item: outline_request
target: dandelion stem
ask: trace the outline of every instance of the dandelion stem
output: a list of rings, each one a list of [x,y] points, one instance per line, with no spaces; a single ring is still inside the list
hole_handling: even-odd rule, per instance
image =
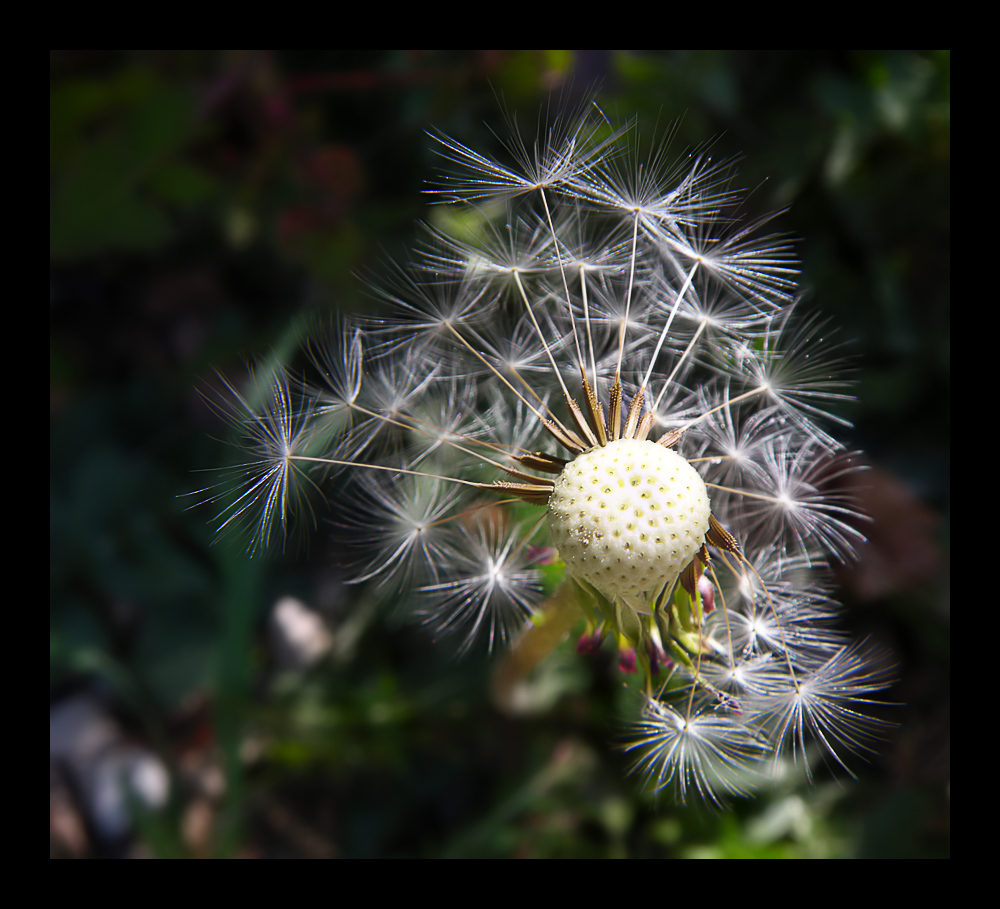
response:
[[[768,386],[763,385],[744,393],[700,414],[695,418],[682,425],[678,430],[682,433],[693,426],[715,413],[742,401],[767,392],[770,390]]]
[[[702,321],[687,346],[684,352],[677,361],[670,375],[664,383],[659,395],[657,397],[653,407],[654,411],[658,409],[664,395],[670,386],[681,367],[693,349],[706,326],[708,322]]]
[[[586,276],[586,268],[581,262],[580,269],[581,292],[582,298],[583,314],[586,328],[592,375],[592,385],[595,395],[599,396],[600,392],[598,381],[598,377],[589,311]]]
[[[635,209],[632,242],[632,250],[630,258],[630,267],[629,278],[626,295],[625,313],[619,331],[619,345],[617,365],[615,374],[616,378],[620,376],[625,344],[625,340],[631,306],[635,269],[639,216],[639,210]]]
[[[578,362],[581,370],[581,374],[585,374],[584,360],[580,345],[580,341],[576,329],[571,300],[560,243],[553,222],[550,209],[544,188],[540,188],[540,193],[553,242],[560,271],[565,297],[566,310],[569,316],[570,326],[576,348]]]
[[[650,363],[642,384],[643,388],[647,387],[651,378],[655,363],[660,353],[663,344],[666,339],[681,302],[691,284],[694,275],[700,263],[696,260],[685,280],[684,284],[678,293],[667,321],[661,332],[655,349],[650,359]],[[669,377],[656,401],[657,408],[666,388],[672,380],[677,367]],[[697,335],[692,339],[691,344],[697,339]]]
[[[290,456],[289,460],[311,462],[334,466],[342,466],[385,471],[395,474],[403,474],[440,480],[473,487],[479,489],[494,489],[493,484],[482,483],[451,477],[392,466],[353,461],[303,456]]]
[[[540,421],[546,422],[546,417],[536,408],[493,366],[452,326],[448,325],[449,329],[470,352],[486,366],[489,371],[511,390]],[[525,302],[528,307],[528,311],[541,338],[541,332],[525,296]],[[566,430],[557,419],[554,414],[550,411],[552,421],[559,429]],[[549,357],[555,370],[555,364],[550,351],[542,338],[542,343]],[[569,397],[561,378],[556,370],[557,377],[567,397]],[[515,271],[515,277],[520,288],[520,281]],[[523,287],[521,296],[524,296]]]
[[[534,668],[565,640],[575,625],[584,618],[579,602],[576,585],[565,580],[550,598],[537,610],[532,623],[519,636],[494,672],[491,687],[492,701],[502,711],[509,714],[517,713],[525,707],[521,699],[523,683]]]
[[[519,292],[531,321],[536,330],[539,339],[552,367],[554,376],[559,383],[566,398],[570,397],[552,353],[550,347],[546,341],[527,295],[518,270],[514,269],[513,276]]]

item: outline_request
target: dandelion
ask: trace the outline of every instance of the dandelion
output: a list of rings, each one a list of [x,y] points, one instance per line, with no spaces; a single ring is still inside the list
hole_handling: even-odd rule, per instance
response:
[[[857,469],[856,459],[833,438],[847,393],[839,351],[795,296],[795,261],[787,238],[738,221],[734,166],[700,149],[672,163],[662,143],[644,153],[632,127],[613,128],[595,106],[559,121],[529,146],[515,130],[510,161],[497,161],[449,137],[435,136],[447,169],[434,192],[438,201],[468,208],[462,223],[479,225],[475,238],[427,228],[412,266],[390,268],[377,292],[389,309],[382,318],[338,325],[309,345],[314,376],[302,381],[275,375],[259,409],[236,396],[248,446],[238,494],[219,518],[224,529],[253,515],[252,550],[283,528],[288,511],[336,471],[337,519],[362,551],[354,579],[379,583],[436,634],[457,633],[462,647],[511,645],[495,677],[497,698],[508,703],[517,681],[577,623],[586,623],[578,650],[589,654],[605,640],[620,648],[620,666],[640,673],[643,703],[624,744],[652,788],[712,802],[747,793],[786,752],[802,761],[811,742],[844,769],[844,753],[865,754],[884,725],[866,714],[891,677],[878,655],[847,639],[836,627],[837,606],[822,572],[832,559],[847,559],[862,537],[844,477]]]

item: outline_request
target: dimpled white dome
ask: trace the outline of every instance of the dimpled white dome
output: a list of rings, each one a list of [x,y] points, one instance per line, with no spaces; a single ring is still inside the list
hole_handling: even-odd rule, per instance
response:
[[[566,465],[557,479],[547,508],[551,539],[571,574],[587,581],[612,601],[618,596],[640,611],[649,612],[651,602],[667,584],[672,583],[704,544],[709,525],[710,505],[706,487],[697,471],[678,453],[650,441],[620,440],[582,454]]]

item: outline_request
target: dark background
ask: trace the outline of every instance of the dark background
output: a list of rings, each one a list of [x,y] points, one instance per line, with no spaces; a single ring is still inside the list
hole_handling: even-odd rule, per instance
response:
[[[52,856],[182,855],[267,857],[602,856],[947,856],[949,849],[949,266],[950,56],[944,51],[328,51],[57,51],[50,55],[50,848]],[[900,724],[870,764],[852,762],[859,780],[819,773],[812,787],[794,773],[724,814],[648,800],[613,744],[618,681],[608,654],[587,663],[567,652],[546,681],[551,697],[530,717],[503,718],[488,703],[486,659],[460,661],[418,629],[392,622],[371,590],[343,586],[337,556],[322,532],[305,547],[248,561],[234,539],[212,546],[211,507],[190,507],[214,475],[195,472],[238,461],[211,401],[221,373],[239,383],[248,357],[290,361],[309,320],[376,308],[357,275],[376,272],[385,253],[405,259],[416,219],[438,217],[423,189],[440,164],[425,130],[434,127],[483,152],[497,151],[505,130],[499,97],[529,135],[546,92],[586,95],[596,83],[601,107],[612,119],[636,116],[647,138],[680,117],[672,148],[677,154],[714,138],[713,155],[745,155],[739,169],[750,215],[788,207],[778,226],[796,236],[808,304],[825,313],[854,353],[859,395],[844,442],[865,452],[871,466],[865,504],[875,520],[857,563],[839,572],[847,624],[893,652],[901,667],[891,717]],[[108,754],[137,755],[169,782],[169,796],[126,797],[128,821],[108,825],[94,793]],[[318,661],[291,666],[274,631],[274,603],[295,596],[323,619],[312,637],[328,646]],[[78,744],[95,722],[107,733],[99,754]],[[88,720],[66,728],[64,718],[82,703]]]

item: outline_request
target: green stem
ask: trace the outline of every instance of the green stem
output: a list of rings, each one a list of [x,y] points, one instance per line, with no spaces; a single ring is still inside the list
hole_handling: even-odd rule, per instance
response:
[[[533,620],[533,624],[521,634],[495,670],[491,686],[492,697],[496,706],[506,713],[518,713],[518,693],[521,685],[535,667],[566,639],[573,628],[584,616],[577,598],[578,590],[572,582],[564,581],[557,589],[549,600],[542,605]]]

